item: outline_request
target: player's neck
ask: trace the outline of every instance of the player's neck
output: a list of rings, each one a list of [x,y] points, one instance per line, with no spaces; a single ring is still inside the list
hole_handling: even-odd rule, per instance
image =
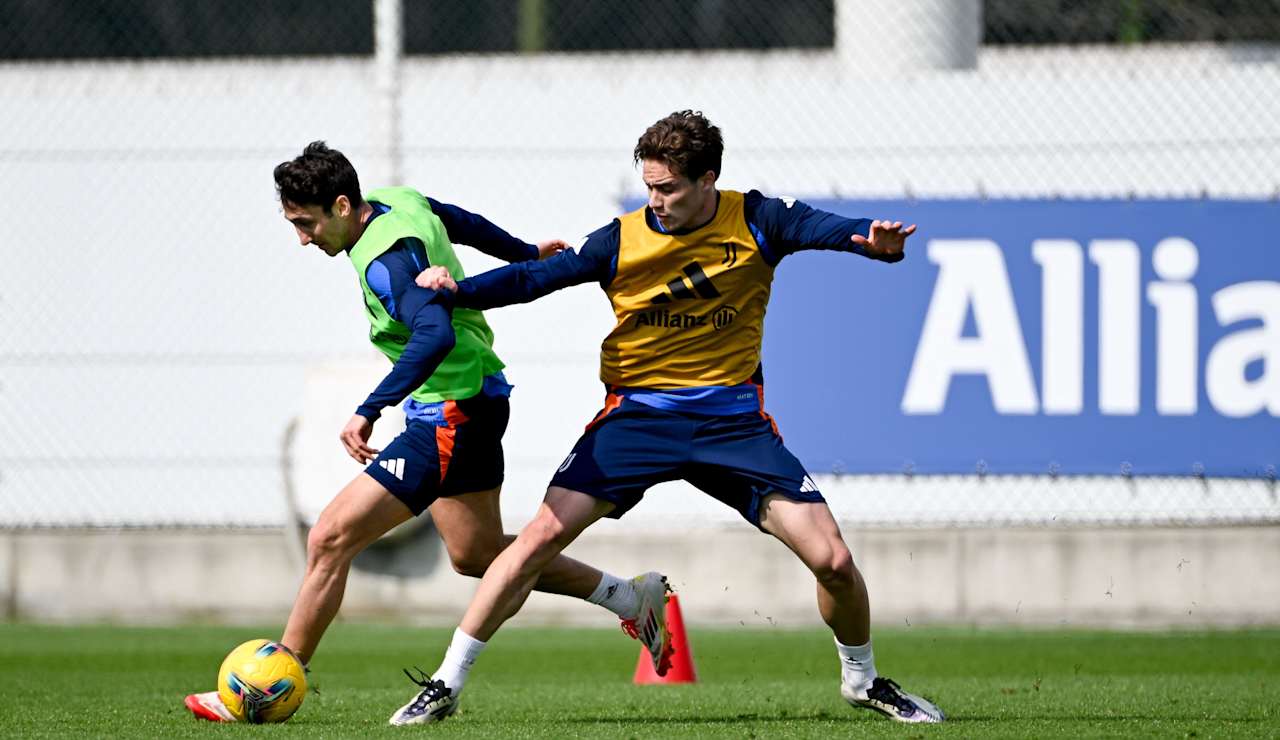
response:
[[[356,209],[355,218],[355,223],[351,237],[351,245],[347,248],[348,250],[356,244],[363,235],[369,222],[372,218],[374,210],[371,204],[367,201],[363,201],[360,206]]]
[[[720,198],[720,192],[714,189],[712,197],[707,199],[688,231],[694,231],[703,227],[710,223],[714,218],[718,210],[718,206]]]

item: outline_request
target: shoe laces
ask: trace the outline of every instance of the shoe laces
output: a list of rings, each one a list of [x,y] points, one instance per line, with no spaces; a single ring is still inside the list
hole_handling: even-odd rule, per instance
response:
[[[402,669],[406,676],[414,683],[423,688],[410,706],[409,711],[416,714],[425,711],[428,704],[439,699],[446,697],[451,693],[450,689],[446,686],[443,680],[433,680],[420,668],[414,665],[414,669],[419,673],[417,678],[407,669]]]
[[[873,680],[872,686],[867,691],[868,698],[892,705],[904,712],[913,712],[917,706],[901,692],[900,686],[890,679],[882,677],[878,677]]]
[[[307,682],[308,692],[317,696],[321,695],[319,683],[312,678],[312,672],[308,665],[304,665],[304,676]]]

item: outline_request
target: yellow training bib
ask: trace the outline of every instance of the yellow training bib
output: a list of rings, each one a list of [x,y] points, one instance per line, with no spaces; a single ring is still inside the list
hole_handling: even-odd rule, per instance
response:
[[[688,234],[666,234],[653,230],[645,220],[645,207],[622,216],[616,275],[606,291],[615,313],[617,324],[601,346],[601,378],[608,385],[661,389],[740,384],[750,379],[760,363],[764,316],[774,271],[762,254],[745,220],[742,192],[721,191],[716,216],[706,225]]]

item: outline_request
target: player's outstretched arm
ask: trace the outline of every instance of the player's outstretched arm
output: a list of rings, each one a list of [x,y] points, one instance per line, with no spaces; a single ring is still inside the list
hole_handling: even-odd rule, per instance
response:
[[[469,245],[489,255],[510,263],[523,261],[545,259],[566,249],[570,246],[561,239],[546,240],[531,244],[522,241],[484,217],[454,205],[438,201],[428,196],[427,201],[445,228],[451,242]]]
[[[754,190],[746,194],[744,205],[748,221],[758,227],[763,238],[762,246],[769,261],[775,264],[788,255],[807,250],[830,250],[851,252],[881,261],[896,262],[903,259],[906,238],[916,231],[916,225],[904,226],[901,221],[853,219],[818,209],[791,198],[769,198]]]
[[[440,268],[429,268],[418,275],[415,282],[421,287],[455,292],[455,306],[480,310],[521,303],[527,303],[558,290],[587,282],[606,282],[611,277],[612,263],[608,255],[603,256],[588,243],[581,251],[567,249],[549,258],[535,262],[514,263],[459,281],[454,281],[447,271]]]
[[[442,266],[431,266],[417,275],[415,282],[418,286],[429,290],[457,292],[457,284],[447,269]]]
[[[536,245],[538,252],[538,259],[543,260],[554,256],[570,248],[568,242],[558,239],[540,241]]]
[[[915,224],[904,227],[901,221],[873,220],[870,225],[869,233],[866,237],[854,233],[849,239],[856,245],[861,248],[864,254],[873,259],[891,263],[901,261],[905,255],[904,251],[906,240],[917,228]]]

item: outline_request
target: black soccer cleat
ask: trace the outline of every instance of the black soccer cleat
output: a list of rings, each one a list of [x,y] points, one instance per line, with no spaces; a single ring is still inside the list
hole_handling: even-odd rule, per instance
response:
[[[901,690],[900,686],[893,681],[883,677],[877,677],[865,691],[854,689],[848,685],[842,683],[841,694],[851,705],[870,709],[896,721],[907,723],[938,723],[945,720],[945,715],[937,706],[928,700]]]
[[[416,684],[422,688],[413,700],[396,711],[389,720],[390,725],[424,724],[442,721],[456,712],[458,704],[458,699],[455,693],[440,680],[430,680],[422,669],[417,669],[420,677],[416,678],[406,669],[405,674]]]

